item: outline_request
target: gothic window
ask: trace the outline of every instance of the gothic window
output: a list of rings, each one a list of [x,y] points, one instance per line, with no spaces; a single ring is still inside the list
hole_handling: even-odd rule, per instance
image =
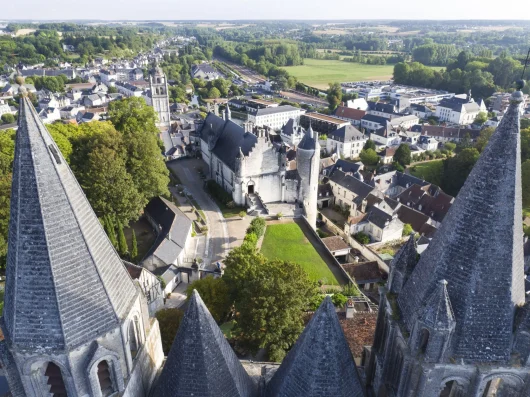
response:
[[[109,396],[116,391],[113,386],[111,372],[108,361],[104,360],[99,363],[97,367],[97,371],[98,379],[102,396],[105,397]]]
[[[161,79],[159,76],[157,79],[157,84],[161,84]]]
[[[131,354],[131,356],[134,360],[138,352],[140,346],[139,341],[138,325],[138,321],[136,317],[129,323],[129,328],[128,332],[129,336],[129,346]]]
[[[45,377],[47,377],[47,385],[49,385],[49,390],[50,394],[54,397],[67,397],[67,393],[66,388],[60,368],[53,362],[49,362],[46,368],[45,373]]]
[[[427,329],[422,329],[420,335],[420,342],[419,349],[421,353],[425,353],[429,340],[430,333],[429,332]]]

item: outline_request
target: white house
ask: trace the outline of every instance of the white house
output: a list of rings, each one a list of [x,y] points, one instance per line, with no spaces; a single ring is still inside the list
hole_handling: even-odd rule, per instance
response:
[[[438,149],[439,142],[433,137],[430,137],[426,135],[421,135],[418,140],[418,141],[417,145],[423,149],[427,151],[434,151]]]
[[[143,93],[142,89],[136,86],[126,82],[122,82],[118,81],[119,82],[115,82],[115,86],[118,92],[126,97],[141,97]]]
[[[456,97],[444,99],[437,105],[435,114],[440,120],[459,125],[468,125],[473,123],[478,114],[482,112],[487,113],[487,109],[483,100],[476,102],[468,95],[466,99]]]
[[[196,78],[206,80],[215,80],[221,77],[221,74],[214,69],[211,65],[207,63],[202,63],[204,64],[194,65],[191,70],[192,78]]]
[[[268,108],[258,109],[248,113],[248,121],[259,127],[267,126],[275,130],[280,129],[291,119],[299,121],[300,116],[306,111],[292,106],[286,105],[284,106],[272,107]]]
[[[346,104],[348,108],[356,109],[366,111],[368,110],[369,106],[365,98],[357,98],[352,100],[348,100]]]
[[[56,121],[61,119],[61,115],[59,109],[57,108],[47,107],[49,108],[44,109],[39,112],[39,116],[45,124],[52,123]]]
[[[108,86],[110,86],[112,81],[113,82],[114,82],[118,80],[118,78],[115,71],[113,70],[100,70],[99,75],[102,83]]]
[[[368,138],[367,136],[351,125],[347,125],[327,134],[326,147],[327,153],[338,153],[341,157],[348,158],[357,158],[364,146]]]
[[[354,234],[360,232],[367,234],[370,238],[372,242],[387,242],[399,239],[402,237],[404,224],[398,217],[397,212],[391,215],[375,206],[372,206],[365,216],[356,223],[351,223],[347,226],[349,234]]]
[[[75,119],[79,112],[84,111],[85,107],[81,105],[73,105],[65,107],[64,107],[60,109],[60,115],[62,119]]]

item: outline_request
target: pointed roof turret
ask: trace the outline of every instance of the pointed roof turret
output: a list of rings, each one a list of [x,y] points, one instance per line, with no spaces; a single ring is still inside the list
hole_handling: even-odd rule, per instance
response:
[[[393,260],[391,266],[391,273],[389,283],[390,292],[395,293],[399,293],[403,285],[409,277],[417,262],[417,250],[414,232],[412,232],[409,237],[408,241],[400,248]]]
[[[197,291],[194,290],[184,317],[180,325],[154,393],[155,397],[187,397],[191,396],[214,397],[254,397],[257,388],[244,369],[209,312]]]
[[[231,111],[227,102],[226,105],[224,113],[225,117],[224,117],[226,121],[231,120]]]
[[[515,309],[525,303],[522,213],[519,107],[523,94],[518,90],[512,96],[511,104],[452,205],[441,226],[416,266],[398,299],[400,309],[408,329],[412,329],[420,307],[440,279],[448,280],[447,288],[454,312],[456,327],[451,342],[454,357],[477,362],[505,361],[509,359]]]
[[[447,289],[447,280],[440,280],[437,285],[436,288],[427,300],[423,311],[419,318],[426,325],[432,329],[441,330],[449,330],[454,327],[455,321],[454,315]]]
[[[308,150],[315,150],[316,146],[318,143],[314,136],[315,135],[310,122],[309,127],[303,137],[298,146],[299,149]]]
[[[101,225],[68,165],[27,97],[21,96],[13,173],[4,310],[3,317],[7,340],[19,349],[40,349],[61,350],[74,348],[105,333],[119,325],[120,321],[125,318],[138,293],[125,267],[109,241]]]
[[[330,297],[328,295],[323,302],[267,386],[266,397],[319,397],[323,396],[346,397],[360,397],[365,395],[363,387],[354,360],[343,332]]]

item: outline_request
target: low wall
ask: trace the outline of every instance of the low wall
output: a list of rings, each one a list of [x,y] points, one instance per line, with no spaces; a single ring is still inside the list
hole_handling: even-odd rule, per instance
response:
[[[381,269],[389,273],[389,268],[387,264],[380,258],[378,254],[368,247],[360,243],[351,236],[347,236],[347,241],[351,246],[359,251],[364,257],[370,261],[377,261]]]

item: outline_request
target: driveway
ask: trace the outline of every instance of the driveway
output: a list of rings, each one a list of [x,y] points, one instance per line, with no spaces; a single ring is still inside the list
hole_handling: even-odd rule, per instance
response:
[[[230,249],[230,242],[227,225],[223,216],[217,205],[209,198],[203,188],[204,181],[199,177],[198,169],[207,170],[207,166],[201,159],[184,159],[166,163],[167,166],[176,173],[182,183],[197,202],[205,214],[207,220],[208,232],[207,239],[202,257],[205,262],[211,262],[220,260],[225,257]],[[201,252],[197,252],[197,256],[201,256]]]

